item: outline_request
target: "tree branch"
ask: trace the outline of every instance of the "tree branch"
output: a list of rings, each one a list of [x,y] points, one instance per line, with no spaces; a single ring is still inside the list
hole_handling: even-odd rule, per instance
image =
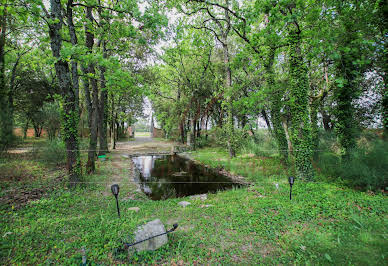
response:
[[[122,10],[118,10],[113,8],[108,7],[99,5],[87,5],[80,3],[73,3],[72,6],[82,6],[88,8],[86,7],[94,8],[98,8],[105,9],[115,12],[120,13],[129,14],[133,17],[134,17],[132,12]]]

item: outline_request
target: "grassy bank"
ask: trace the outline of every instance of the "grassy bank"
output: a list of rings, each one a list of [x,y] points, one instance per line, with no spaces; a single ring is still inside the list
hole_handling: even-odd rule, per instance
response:
[[[206,201],[188,199],[192,204],[185,208],[176,204],[183,199],[171,199],[163,201],[151,201],[135,191],[135,186],[126,181],[130,171],[126,169],[117,169],[117,161],[113,161],[113,154],[109,154],[107,162],[99,162],[97,174],[87,177],[88,184],[74,192],[61,185],[40,199],[18,208],[7,206],[1,209],[1,264],[36,264],[40,263],[69,264],[81,264],[81,248],[86,247],[88,260],[92,264],[110,265],[115,263],[168,264],[306,264],[386,264],[388,253],[388,200],[386,196],[368,194],[337,185],[322,182],[312,183],[296,182],[293,191],[293,201],[288,200],[289,187],[286,181],[287,172],[274,158],[261,158],[250,155],[243,155],[231,161],[227,159],[227,154],[219,149],[203,149],[192,154],[196,159],[210,165],[231,171],[255,182],[254,186],[211,194]],[[138,225],[149,221],[158,217],[169,228],[174,222],[179,224],[178,230],[169,236],[169,244],[154,252],[138,253],[128,258],[125,252],[120,252],[121,241],[131,241],[132,233]],[[118,220],[113,197],[109,192],[109,183],[113,176],[121,179],[120,202],[122,218]],[[133,206],[140,207],[140,212],[128,211]]]

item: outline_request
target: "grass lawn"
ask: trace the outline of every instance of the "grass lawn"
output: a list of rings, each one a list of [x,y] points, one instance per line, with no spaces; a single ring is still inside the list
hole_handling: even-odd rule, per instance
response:
[[[98,172],[94,175],[85,177],[87,182],[95,182],[73,191],[66,189],[63,181],[39,200],[17,207],[1,203],[0,264],[49,264],[76,265],[81,263],[81,248],[86,247],[88,261],[92,264],[106,265],[135,263],[144,264],[278,264],[353,264],[386,265],[388,256],[388,197],[356,191],[340,185],[322,182],[304,183],[296,180],[293,190],[293,200],[289,201],[289,187],[286,179],[287,171],[281,167],[276,158],[261,158],[249,155],[240,156],[230,162],[225,151],[207,148],[193,153],[195,159],[211,166],[220,167],[245,177],[255,185],[248,187],[210,194],[207,200],[172,199],[161,201],[152,201],[135,191],[134,185],[125,181],[131,171],[115,169],[109,153],[107,161],[98,163]],[[128,258],[126,253],[118,250],[122,241],[131,242],[135,227],[158,217],[169,228],[175,223],[179,224],[177,231],[169,235],[169,244],[154,252],[137,253]],[[62,169],[51,170],[51,175],[46,174],[51,168],[41,164],[35,169],[27,161],[23,172],[31,171],[31,176],[45,184],[55,180],[55,174],[60,175]],[[108,181],[111,175],[122,175],[120,190],[121,219],[117,218],[114,197],[107,192]],[[2,187],[1,198],[13,187],[26,188],[15,181],[9,180]],[[0,172],[16,165],[10,158],[0,160]],[[193,203],[185,208],[176,204],[183,200]],[[140,212],[129,211],[128,207],[140,207]],[[26,157],[18,158],[19,162],[32,160]],[[280,184],[278,190],[274,183]]]

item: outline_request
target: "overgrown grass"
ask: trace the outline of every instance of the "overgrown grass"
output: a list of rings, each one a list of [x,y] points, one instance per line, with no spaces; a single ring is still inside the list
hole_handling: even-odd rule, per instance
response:
[[[276,142],[270,135],[267,131],[261,130],[255,132],[255,135],[250,137],[246,138],[244,143],[242,144],[241,151],[244,154],[253,154],[257,156],[273,157],[278,155],[278,148]]]
[[[152,201],[135,194],[133,184],[126,182],[129,172],[125,169],[117,173],[108,155],[108,161],[98,163],[98,173],[85,179],[89,182],[94,182],[71,192],[64,187],[58,188],[42,199],[32,202],[20,209],[0,211],[1,217],[0,264],[48,264],[75,265],[81,263],[81,249],[85,246],[89,263],[106,265],[121,264],[242,264],[360,264],[377,265],[385,264],[388,256],[388,197],[381,195],[375,195],[324,182],[304,183],[297,180],[293,188],[293,200],[289,201],[289,186],[286,179],[287,172],[275,158],[266,158],[242,154],[229,162],[226,152],[215,147],[193,152],[196,159],[213,166],[223,167],[256,182],[253,186],[210,194],[207,200],[174,199]],[[130,242],[137,226],[158,218],[169,228],[175,223],[179,224],[177,231],[169,235],[169,243],[158,251],[137,253],[127,258],[126,252],[117,252],[123,241]],[[109,190],[108,180],[115,174],[122,174],[119,197],[122,217],[118,220],[114,199]],[[176,204],[183,200],[193,203],[185,208]],[[127,209],[136,206],[141,210],[136,213]]]
[[[222,168],[235,175],[244,176],[249,182],[271,182],[278,179],[285,178],[288,174],[289,169],[283,165],[278,157],[271,157],[257,156],[251,153],[245,154],[246,153],[239,154],[234,158],[230,159],[226,149],[215,147],[209,147],[191,153],[191,155],[194,159],[214,168]]]
[[[384,189],[388,191],[388,143],[378,138],[376,134],[369,132],[365,132],[358,140],[357,146],[349,153],[347,157],[341,157],[333,134],[323,134],[321,140],[319,151],[316,157],[317,172],[330,180],[346,182],[349,186],[364,190],[371,190],[376,191]]]

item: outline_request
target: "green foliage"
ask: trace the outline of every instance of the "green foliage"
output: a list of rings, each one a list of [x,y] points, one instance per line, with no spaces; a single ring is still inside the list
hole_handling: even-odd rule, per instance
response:
[[[230,138],[230,135],[228,131],[226,126],[222,128],[218,127],[213,128],[209,133],[212,139],[217,145],[221,147],[228,148],[228,142]],[[239,150],[242,146],[248,134],[244,129],[234,129],[233,133],[232,144],[235,150]]]
[[[242,153],[254,154],[258,156],[272,157],[280,154],[278,150],[278,147],[276,142],[273,137],[272,137],[267,133],[263,131],[259,130],[260,131],[255,131],[255,136],[250,136],[252,137],[247,138],[242,148]]]
[[[295,167],[297,171],[297,175],[302,178],[308,180],[313,180],[313,175],[312,158],[313,152],[310,115],[308,104],[309,89],[307,75],[307,70],[303,60],[301,49],[301,37],[296,28],[290,28],[288,37],[290,44],[289,50],[290,64],[290,98],[289,102],[291,119],[291,132],[290,136],[293,146],[293,153],[295,160]]]
[[[201,136],[196,138],[196,142],[195,144],[197,148],[203,148],[211,145],[211,143],[208,137],[207,139],[206,136],[201,135]]]
[[[341,159],[338,155],[329,152],[325,152],[319,157],[318,166],[322,171],[322,173],[330,177],[340,178],[352,186],[366,190],[372,190],[376,191],[382,189],[386,189],[388,186],[388,151],[388,143],[380,140],[375,140],[366,147],[364,146],[358,147],[350,151],[347,157]]]
[[[49,141],[48,141],[43,145],[39,145],[34,147],[33,150],[34,157],[38,160],[39,160],[47,164],[54,165],[63,166],[66,162],[66,149],[65,144],[62,139],[55,138]]]
[[[49,139],[52,140],[56,137],[56,135],[60,130],[61,123],[60,116],[60,109],[58,104],[56,103],[45,103],[42,109],[44,120],[44,126],[47,132]]]
[[[0,264],[80,264],[82,260],[81,249],[85,247],[89,264],[167,264],[171,263],[192,264],[252,264],[252,262],[263,264],[286,264],[291,261],[300,264],[367,264],[372,262],[384,265],[388,252],[386,241],[388,222],[388,204],[386,196],[360,192],[342,186],[320,182],[307,183],[297,179],[293,189],[293,201],[288,200],[289,188],[286,172],[277,158],[252,157],[243,155],[230,159],[227,151],[211,148],[192,153],[198,161],[221,168],[245,177],[254,184],[248,187],[210,194],[205,202],[184,198],[192,204],[184,208],[177,208],[177,203],[184,199],[169,199],[161,201],[151,201],[138,194],[132,183],[123,183],[120,187],[121,220],[117,218],[115,202],[105,182],[113,176],[117,178],[127,178],[128,172],[115,169],[109,160],[102,163],[98,174],[89,176],[89,181],[95,183],[70,191],[63,186],[47,189],[49,194],[42,198],[28,202],[25,207],[13,208],[1,202],[0,239]],[[132,242],[134,232],[138,226],[158,217],[169,228],[174,222],[179,224],[178,230],[169,235],[169,244],[155,251],[136,253],[129,257],[126,251],[120,252],[123,242]],[[0,161],[0,170],[3,164],[9,169],[21,164],[26,176],[47,175],[47,170],[39,163],[25,163],[22,158],[18,161]],[[139,212],[132,212],[127,209],[135,206],[140,208]],[[123,196],[130,195],[132,199]]]

